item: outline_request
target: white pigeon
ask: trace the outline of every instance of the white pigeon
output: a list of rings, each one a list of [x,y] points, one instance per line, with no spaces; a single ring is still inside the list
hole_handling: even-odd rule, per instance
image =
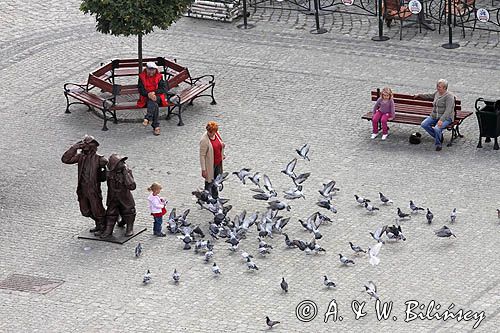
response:
[[[147,271],[144,276],[143,279],[143,284],[147,284],[151,283],[152,278],[151,275],[150,270],[147,270]]]
[[[372,298],[379,299],[379,297],[377,293],[377,288],[373,281],[369,281],[368,283],[369,284],[364,286],[366,291],[370,296],[370,300]]]
[[[377,256],[382,246],[382,243],[378,242],[373,248],[369,248],[368,252],[369,254],[369,262],[374,266],[379,264],[380,260]]]

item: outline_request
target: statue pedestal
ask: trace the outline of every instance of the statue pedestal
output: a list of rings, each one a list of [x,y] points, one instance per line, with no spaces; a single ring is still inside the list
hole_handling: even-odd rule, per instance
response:
[[[87,229],[80,233],[78,236],[79,239],[84,239],[100,241],[115,243],[119,244],[123,244],[141,233],[147,230],[147,228],[134,229],[135,233],[131,236],[125,236],[125,228],[121,228],[116,226],[112,236],[108,238],[103,239],[98,236],[96,236]]]

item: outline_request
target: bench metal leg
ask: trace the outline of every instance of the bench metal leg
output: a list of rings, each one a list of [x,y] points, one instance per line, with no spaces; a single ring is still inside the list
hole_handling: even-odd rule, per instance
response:
[[[170,105],[169,105],[167,109],[167,111],[166,120],[170,120],[171,119],[172,109]]]
[[[66,92],[64,94],[67,102],[67,106],[65,112],[66,113],[71,113],[69,110],[69,104],[70,106],[69,99]]]
[[[479,136],[479,141],[477,147],[478,148],[482,148],[482,138],[483,137]]]
[[[178,126],[183,126],[184,124],[182,120],[182,115],[181,117],[182,111],[182,104],[179,103],[178,108],[178,117],[179,119]]]
[[[492,149],[496,150],[499,150],[498,138],[496,137],[495,136],[494,143],[494,148]]]
[[[215,105],[218,103],[215,101],[214,94],[214,90],[215,82],[214,82],[211,88],[211,94],[212,100],[211,105]]]
[[[107,118],[105,110],[104,109],[102,110],[104,121],[102,129],[102,131],[106,131],[108,130],[107,123],[108,118]]]
[[[116,110],[112,112],[110,113],[112,113],[113,121],[114,124],[118,124],[118,122],[116,114]]]

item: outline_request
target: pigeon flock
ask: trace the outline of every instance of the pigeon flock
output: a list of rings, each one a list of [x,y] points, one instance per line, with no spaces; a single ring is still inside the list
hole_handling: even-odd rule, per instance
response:
[[[325,254],[329,249],[320,245],[323,235],[320,230],[326,226],[334,224],[333,215],[337,213],[339,208],[335,203],[335,198],[341,191],[334,180],[327,180],[318,190],[314,213],[295,221],[285,215],[293,210],[294,200],[304,201],[306,197],[304,192],[310,173],[296,173],[296,168],[299,163],[309,163],[310,145],[306,144],[296,150],[297,155],[281,169],[281,174],[290,179],[290,189],[280,192],[274,188],[269,176],[262,172],[254,172],[248,167],[231,173],[242,185],[251,187],[247,197],[263,204],[262,212],[248,212],[244,210],[236,214],[230,214],[233,207],[226,198],[214,198],[208,190],[196,190],[192,192],[200,209],[206,210],[214,216],[204,225],[194,225],[189,219],[190,208],[178,216],[175,207],[171,210],[165,224],[168,233],[176,236],[180,248],[202,256],[202,263],[212,263],[211,268],[213,277],[220,277],[224,268],[215,263],[214,258],[222,255],[239,252],[248,272],[259,273],[259,260],[264,257],[273,255],[274,247],[281,247],[301,252],[309,256]],[[374,231],[369,230],[365,231],[373,240],[372,244],[359,245],[349,240],[345,241],[345,253],[338,253],[339,265],[347,267],[362,265],[364,261],[374,266],[379,265],[381,261],[379,255],[383,247],[395,242],[406,241],[400,222],[414,220],[424,213],[428,225],[436,223],[434,215],[430,209],[417,206],[416,202],[410,199],[407,213],[400,207],[393,207],[393,200],[379,191],[377,200],[372,200],[354,193],[352,204],[364,208],[369,216],[376,216],[380,210],[394,211],[394,224],[381,225]],[[304,230],[303,237],[293,236],[286,232],[288,224],[298,222]],[[224,172],[216,177],[213,183],[222,194],[224,187],[224,182],[230,177],[230,173]],[[377,288],[371,280],[363,287],[371,299],[379,299]],[[433,231],[437,237],[457,237],[447,225]],[[323,284],[325,289],[336,288],[340,286],[323,274]],[[282,275],[280,286],[284,295],[293,289]],[[175,284],[181,283],[181,271],[173,270],[172,278]],[[143,278],[143,284],[148,285],[152,280],[152,274],[149,269]],[[457,211],[454,207],[450,214],[449,223],[457,223]],[[135,257],[141,257],[144,247],[140,242],[135,249]],[[280,323],[266,317],[266,323],[269,329]],[[245,250],[239,248],[245,238]],[[307,194],[308,198],[313,197],[314,190]]]

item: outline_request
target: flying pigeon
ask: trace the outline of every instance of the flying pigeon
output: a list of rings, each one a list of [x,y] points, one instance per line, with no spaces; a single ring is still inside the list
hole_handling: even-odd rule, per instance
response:
[[[287,164],[285,168],[286,169],[284,169],[280,171],[286,175],[287,175],[293,179],[294,178],[298,176],[294,173],[294,169],[296,165],[297,161],[297,159],[295,158]]]
[[[323,197],[328,199],[332,197],[335,193],[335,191],[339,191],[339,189],[337,188],[335,188],[336,182],[333,180],[325,184],[323,184],[323,187],[319,192]]]
[[[297,177],[293,178],[293,181],[295,185],[297,185],[301,184],[306,180],[307,180],[310,175],[310,173],[301,173],[303,174],[299,174]]]
[[[353,260],[349,259],[341,254],[339,254],[339,259],[342,264],[346,265],[351,264],[355,264]]]
[[[377,257],[381,247],[382,247],[382,243],[378,243],[372,248],[370,248],[368,249],[369,259],[370,264],[374,266],[379,264],[380,260],[378,257]]]
[[[282,201],[277,200],[273,200],[275,201],[268,202],[269,208],[273,210],[281,210],[285,209],[288,211],[290,211],[291,207],[286,203]]]
[[[379,297],[377,293],[377,288],[375,284],[371,281],[370,281],[367,283],[369,284],[364,286],[366,291],[370,296],[370,300],[372,298],[379,299]]]
[[[383,226],[383,227],[376,228],[378,229],[373,233],[371,231],[370,234],[373,238],[374,239],[378,242],[385,244],[385,243],[381,238],[386,230],[387,226]]]
[[[452,233],[452,232],[447,226],[443,226],[443,227],[435,231],[436,236],[441,237],[448,237],[452,236],[456,238],[456,235]]]
[[[141,256],[142,252],[142,247],[141,243],[140,244],[139,242],[135,248],[135,257],[137,257]]]
[[[393,202],[392,200],[385,196],[380,192],[379,191],[380,200],[381,200],[383,204],[392,204]]]
[[[143,284],[148,284],[150,283],[152,279],[151,275],[150,270],[147,270],[147,271],[144,276],[143,279]]]
[[[367,253],[367,251],[362,249],[360,246],[356,245],[355,245],[351,242],[349,242],[351,249],[356,253]]]
[[[257,172],[252,176],[248,176],[248,179],[254,184],[260,188],[260,180],[261,174],[258,172]]]
[[[324,208],[332,212],[333,213],[337,213],[337,212],[336,208],[332,205],[330,200],[329,199],[325,199],[321,198],[316,204],[317,205],[320,207]]]
[[[179,283],[180,279],[180,275],[176,270],[175,268],[172,276],[172,277],[174,281],[174,283]]]
[[[310,147],[306,142],[300,149],[296,149],[296,151],[300,157],[301,157],[306,160],[310,161],[309,157],[307,156],[309,152]]]
[[[281,284],[281,288],[286,294],[288,291],[288,284],[285,280],[283,276],[282,279],[280,286]]]
[[[323,283],[326,287],[330,288],[331,287],[336,287],[336,284],[332,281],[328,279],[326,275],[324,275],[324,279]]]
[[[306,199],[305,198],[304,194],[302,192],[302,188],[304,188],[300,185],[297,186],[297,187],[289,189],[290,190],[283,192],[285,193],[284,198],[287,199],[294,200],[292,199],[302,198]]]
[[[249,168],[242,168],[242,169],[236,172],[231,173],[235,175],[240,179],[240,180],[244,185],[245,183],[245,179],[251,175],[250,171],[252,170]]]
[[[427,210],[426,217],[428,224],[431,224],[434,216],[432,212],[431,212],[428,207]]]
[[[266,318],[266,323],[269,329],[274,328],[272,327],[280,323],[279,321],[274,321],[270,320],[270,319],[267,315]]]

